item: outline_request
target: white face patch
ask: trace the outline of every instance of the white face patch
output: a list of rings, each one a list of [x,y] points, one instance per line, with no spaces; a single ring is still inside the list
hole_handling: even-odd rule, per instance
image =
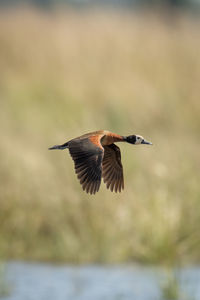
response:
[[[136,140],[135,144],[141,144],[144,139],[142,136],[138,135],[136,135]]]

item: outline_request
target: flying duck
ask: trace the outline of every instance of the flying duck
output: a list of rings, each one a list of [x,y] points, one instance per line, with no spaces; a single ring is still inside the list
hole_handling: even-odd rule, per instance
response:
[[[125,142],[136,145],[141,144],[145,144],[152,145],[152,143],[147,141],[140,135],[136,135],[122,136],[105,130],[101,130],[82,135],[61,145],[56,145],[48,149],[51,150],[58,149],[62,150],[68,148],[71,156],[74,162],[75,171],[84,191],[91,194],[95,194],[99,190],[102,176],[107,188],[111,190],[111,191],[120,192],[124,187],[123,167],[121,161],[121,157],[120,148],[113,143],[118,142]]]

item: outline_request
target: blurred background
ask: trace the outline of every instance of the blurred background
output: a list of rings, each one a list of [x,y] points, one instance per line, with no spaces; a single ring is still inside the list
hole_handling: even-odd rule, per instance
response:
[[[40,299],[78,299],[149,299],[200,299],[200,233],[200,160],[199,156],[200,142],[200,90],[199,86],[200,70],[200,0],[108,1],[94,1],[34,0],[30,1],[0,0],[0,7],[0,230],[0,257],[2,264],[0,275],[0,296],[15,300]],[[47,148],[88,132],[102,129],[106,129],[123,135],[138,134],[153,142],[153,147],[133,146],[120,143],[126,188],[121,194],[113,194],[102,185],[98,194],[91,196],[83,192],[74,172],[72,160],[66,151],[49,152]],[[111,281],[104,290],[100,285],[106,282],[108,275]],[[38,279],[40,271],[44,278],[37,283],[32,278]],[[189,283],[189,292],[181,290]],[[141,282],[141,288],[134,288],[134,284]],[[45,287],[43,280],[52,283]],[[161,283],[156,280],[162,278]],[[38,292],[42,290],[43,296]]]

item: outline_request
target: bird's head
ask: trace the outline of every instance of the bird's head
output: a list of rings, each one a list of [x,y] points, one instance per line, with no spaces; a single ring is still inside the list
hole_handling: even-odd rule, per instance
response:
[[[129,135],[131,136],[127,136],[125,139],[128,143],[137,145],[140,144],[145,144],[152,145],[152,143],[145,140],[142,136],[138,135]]]

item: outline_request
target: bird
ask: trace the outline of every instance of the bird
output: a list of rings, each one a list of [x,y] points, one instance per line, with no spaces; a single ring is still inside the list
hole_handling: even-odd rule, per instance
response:
[[[140,135],[135,135],[124,136],[105,130],[100,130],[85,134],[70,140],[60,145],[56,145],[47,149],[52,150],[58,149],[60,150],[69,149],[69,152],[74,162],[75,171],[84,191],[90,194],[94,194],[99,191],[102,177],[107,188],[115,192],[121,192],[124,188],[124,183],[123,168],[121,160],[121,155],[120,148],[114,143],[119,142],[126,142],[135,145],[143,144],[152,145],[152,143],[147,141]]]

